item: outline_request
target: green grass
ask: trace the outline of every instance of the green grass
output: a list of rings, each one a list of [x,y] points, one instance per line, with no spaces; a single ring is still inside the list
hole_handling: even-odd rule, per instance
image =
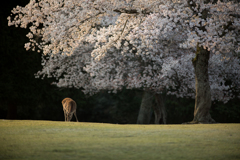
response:
[[[235,160],[240,159],[240,124],[218,124],[178,125],[123,125],[111,124],[89,123],[64,122],[44,121],[16,121],[0,120],[0,160],[16,159],[29,160],[58,160],[62,159],[91,160],[167,160],[196,160],[200,159],[205,160]]]

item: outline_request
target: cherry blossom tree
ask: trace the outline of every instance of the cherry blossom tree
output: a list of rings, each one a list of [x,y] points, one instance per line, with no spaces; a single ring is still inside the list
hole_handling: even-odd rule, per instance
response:
[[[214,122],[209,113],[212,100],[220,100],[226,102],[233,97],[232,90],[239,90],[239,59],[240,45],[239,32],[240,27],[239,18],[239,2],[230,1],[200,0],[171,0],[167,1],[159,0],[63,0],[31,0],[29,4],[24,7],[17,6],[13,10],[14,18],[9,17],[9,24],[31,29],[27,36],[30,42],[25,45],[26,49],[38,49],[43,51],[43,70],[36,75],[54,76],[59,80],[56,84],[60,87],[72,87],[83,88],[85,93],[93,94],[103,89],[115,92],[123,87],[132,88],[141,88],[150,93],[160,93],[164,90],[171,88],[168,93],[183,97],[195,97],[195,106],[193,123],[210,123]],[[226,86],[226,80],[230,80],[232,85]]]

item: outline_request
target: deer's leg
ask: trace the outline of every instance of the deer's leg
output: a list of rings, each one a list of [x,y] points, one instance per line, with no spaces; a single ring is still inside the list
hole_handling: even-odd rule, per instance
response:
[[[70,112],[68,119],[69,123],[70,122],[72,118],[72,114]]]
[[[63,110],[64,112],[65,122],[66,120],[67,117],[65,116],[67,116],[65,110]]]
[[[79,122],[77,117],[76,112],[74,112],[74,116],[75,116],[77,122]]]
[[[70,112],[68,121],[70,122],[72,118],[73,113],[71,113]]]
[[[66,113],[66,121],[68,121],[68,113]]]

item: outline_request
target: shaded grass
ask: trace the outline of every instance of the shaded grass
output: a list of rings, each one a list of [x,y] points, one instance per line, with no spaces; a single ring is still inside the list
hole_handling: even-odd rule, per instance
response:
[[[33,160],[58,159],[96,160],[136,160],[150,160],[154,159],[163,160],[192,160],[205,159],[224,160],[228,159],[235,160],[240,159],[240,124],[218,124],[178,125],[122,125],[110,124],[88,123],[41,121],[16,121],[0,120],[0,160],[11,159]]]

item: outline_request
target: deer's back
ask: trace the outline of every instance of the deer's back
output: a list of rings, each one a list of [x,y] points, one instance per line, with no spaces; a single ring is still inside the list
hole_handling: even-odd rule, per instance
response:
[[[63,108],[67,113],[71,113],[76,111],[77,106],[75,101],[70,98],[65,98],[62,102]]]

